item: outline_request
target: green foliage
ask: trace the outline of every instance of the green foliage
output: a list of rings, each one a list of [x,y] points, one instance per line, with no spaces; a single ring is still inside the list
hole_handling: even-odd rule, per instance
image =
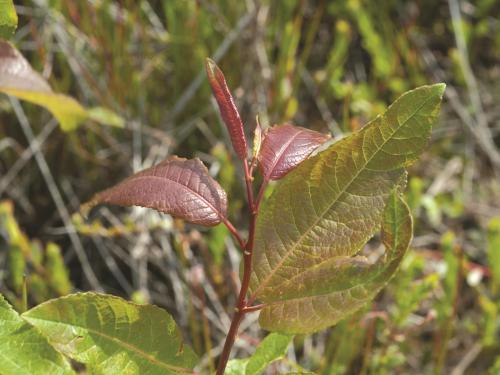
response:
[[[49,242],[45,248],[37,241],[30,241],[26,234],[22,232],[14,215],[12,203],[8,201],[0,201],[0,231],[4,231],[7,239],[6,243],[8,272],[6,285],[9,289],[5,293],[17,309],[21,310],[24,303],[22,295],[24,286],[26,286],[28,295],[35,303],[40,303],[48,299],[70,293],[73,287],[69,277],[69,273],[65,265],[59,246],[54,243]]]
[[[427,143],[433,123],[439,111],[439,106],[445,85],[425,86],[407,93],[398,99],[383,116],[378,117],[360,131],[332,145],[328,149],[305,161],[278,184],[269,200],[265,202],[257,221],[256,242],[251,288],[254,296],[267,304],[260,316],[260,323],[266,329],[294,333],[311,332],[332,325],[373,297],[389,278],[405,252],[411,237],[411,225],[406,207],[391,191],[397,186],[404,184],[405,172],[404,168],[416,159]],[[385,257],[373,265],[361,256],[354,256],[378,228],[387,201],[383,222],[384,242],[387,246]]]
[[[17,27],[18,21],[17,13],[16,13],[14,5],[12,0],[0,0],[0,38],[3,38],[7,39],[11,37],[14,33]]]
[[[244,359],[236,359],[229,362],[226,370],[226,374],[251,375],[258,375],[262,374],[266,367],[270,365],[271,363],[284,357],[288,347],[293,337],[292,335],[281,334],[277,333],[271,333],[260,343],[255,352],[251,357]]]
[[[24,313],[22,317],[45,335],[54,347],[63,354],[79,362],[84,363],[93,374],[117,374],[121,373],[140,374],[173,374],[189,372],[197,362],[196,356],[188,346],[184,345],[179,331],[172,317],[160,308],[150,305],[137,305],[113,296],[89,293],[71,295],[46,302]]]
[[[327,348],[324,356],[314,360],[319,363],[317,371],[320,375],[341,374],[348,373],[349,369],[356,361],[363,349],[363,344],[366,338],[367,331],[366,324],[362,323],[363,316],[369,311],[369,303],[349,318],[341,321],[332,329],[331,334],[327,342]]]
[[[0,293],[0,373],[3,375],[67,375],[74,374],[68,362],[50,345],[45,337],[36,329],[27,323],[14,311]]]
[[[441,244],[446,270],[442,284],[443,290],[443,296],[436,302],[436,308],[438,313],[439,331],[436,335],[436,351],[435,355],[436,359],[435,369],[435,373],[442,373],[447,353],[448,342],[451,337],[453,326],[453,316],[456,312],[456,301],[458,293],[460,270],[460,259],[457,253],[455,241],[455,236],[452,232],[448,232],[442,236]]]
[[[45,265],[47,274],[49,279],[48,284],[52,286],[59,295],[64,295],[68,294],[72,291],[73,287],[69,279],[69,274],[64,262],[59,246],[54,243],[48,243],[46,249],[46,260]]]
[[[394,296],[395,298],[393,316],[391,318],[397,326],[403,327],[408,325],[408,319],[411,314],[418,309],[419,305],[436,289],[439,284],[439,276],[435,273],[431,273],[422,277],[423,269],[425,265],[425,259],[420,255],[413,251],[409,251],[402,263],[401,268],[394,280]]]
[[[455,248],[455,236],[452,232],[448,232],[442,236],[441,244],[445,266],[446,266],[443,283],[443,289],[444,295],[436,305],[438,312],[438,318],[443,324],[450,320],[450,316],[453,312],[454,304],[458,291],[458,279],[460,263]]]
[[[236,103],[241,109],[248,136],[257,111],[265,124],[288,119],[315,130],[334,129],[337,122],[345,135],[357,129],[407,87],[416,87],[439,78],[449,83],[454,89],[425,159],[410,170],[408,203],[415,218],[416,240],[395,278],[374,302],[330,331],[306,339],[308,349],[295,351],[298,363],[323,375],[353,373],[428,373],[435,348],[432,331],[441,331],[433,318],[436,305],[445,304],[445,278],[439,278],[446,262],[439,257],[444,249],[439,240],[452,227],[458,244],[463,245],[464,275],[482,275],[474,286],[464,282],[458,297],[459,314],[451,317],[454,332],[443,373],[451,372],[477,342],[484,347],[464,373],[499,373],[500,361],[488,371],[498,353],[498,290],[493,246],[485,247],[486,220],[498,206],[498,184],[487,185],[498,178],[471,134],[463,130],[458,113],[474,114],[475,108],[466,101],[474,91],[467,88],[446,2],[424,1],[371,2],[367,0],[262,2],[253,12],[251,3],[215,0],[209,2],[115,1],[82,2],[72,1],[31,2],[20,0],[22,28],[14,40],[36,70],[42,72],[56,92],[67,93],[81,102],[112,107],[134,120],[133,132],[101,127],[89,134],[84,127],[68,136],[55,131],[40,148],[71,210],[97,189],[130,172],[131,137],[134,141],[134,161],[160,159],[167,153],[200,156],[228,193],[229,216],[241,225],[242,191],[238,180],[231,192],[222,181],[222,174],[238,177],[228,162],[217,171],[216,163],[207,153],[222,138],[215,114],[209,105],[209,88],[199,76],[204,57],[218,55],[231,83],[237,86]],[[138,209],[109,218],[109,214],[77,229],[103,286],[121,295],[136,296],[119,285],[99,257],[100,250],[112,250],[105,259],[114,260],[134,284],[142,275],[132,254],[120,249],[134,248],[137,238],[146,239],[148,263],[147,284],[151,299],[160,304],[175,302],[179,315],[184,313],[181,293],[187,293],[184,277],[195,263],[213,267],[205,281],[215,286],[207,305],[195,306],[183,323],[189,325],[207,311],[220,313],[234,292],[230,269],[225,244],[230,242],[228,230],[220,224],[203,233],[212,256],[206,259],[204,243],[199,242],[199,229],[164,220],[161,226],[151,226],[138,219]],[[48,257],[46,241],[58,241],[71,267],[75,287],[86,291],[88,285],[58,221],[35,162],[30,160],[2,192],[15,202],[17,219],[25,232],[44,241],[43,245],[28,239],[28,247],[14,247],[2,226],[0,243],[0,288],[19,311],[23,285],[27,283],[30,303],[39,302],[58,292],[47,286],[50,274],[41,272]],[[497,135],[495,97],[498,87],[495,71],[500,53],[500,39],[497,1],[460,2],[467,48],[489,127]],[[0,97],[0,171],[5,172],[18,162],[20,148],[29,149],[6,96]],[[448,178],[438,192],[434,184],[451,156],[463,160],[463,170]],[[49,114],[28,104],[26,113],[35,133],[41,130]],[[174,289],[156,268],[179,255],[183,261],[169,263],[165,273],[181,280]],[[180,239],[179,253],[158,252],[159,236],[163,247],[170,238]],[[212,348],[219,343],[224,331],[207,329]],[[201,127],[207,125],[214,138],[200,136]],[[322,13],[319,27],[312,37],[317,13]],[[250,24],[239,22],[250,14]]]

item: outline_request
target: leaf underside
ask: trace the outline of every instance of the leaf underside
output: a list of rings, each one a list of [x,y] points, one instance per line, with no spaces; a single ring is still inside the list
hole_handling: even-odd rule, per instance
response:
[[[49,343],[45,337],[21,318],[17,312],[9,305],[2,295],[0,295],[0,373],[4,375],[67,375],[74,374],[70,366],[61,354],[56,351]]]
[[[265,180],[277,180],[283,177],[308,157],[313,151],[330,138],[329,136],[318,132],[288,124],[274,126],[267,131],[258,157],[263,176]]]
[[[137,173],[111,188],[96,194],[89,202],[82,206],[82,210],[86,211],[95,205],[104,203],[125,206],[133,205],[152,208],[196,224],[211,226],[218,224],[225,218],[227,209],[227,199],[225,191],[208,173],[207,169],[198,158],[190,160],[174,156],[157,165]]]
[[[429,140],[432,125],[438,113],[444,84],[419,87],[403,95],[390,106],[383,116],[379,116],[360,131],[335,143],[325,150],[306,160],[279,182],[269,200],[264,203],[257,221],[251,283],[252,295],[267,305],[261,312],[260,321],[262,327],[269,330],[293,333],[309,333],[330,326],[371,299],[391,276],[409,244],[411,237],[411,221],[407,208],[398,195],[406,177],[405,167],[414,162]],[[386,247],[384,256],[372,265],[363,257],[357,255],[368,240],[380,227],[382,222],[383,240]]]
[[[113,296],[89,293],[71,295],[46,302],[22,314],[23,318],[39,329],[60,352],[77,361],[85,364],[92,374],[139,374],[156,375],[190,373],[197,362],[196,356],[188,346],[184,345],[179,331],[173,319],[166,311],[151,305],[137,305]]]

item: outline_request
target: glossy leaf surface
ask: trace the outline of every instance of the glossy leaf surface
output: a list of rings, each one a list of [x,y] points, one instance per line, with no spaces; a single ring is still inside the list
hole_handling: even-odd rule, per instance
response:
[[[179,331],[173,319],[166,311],[151,305],[137,305],[113,296],[89,293],[71,295],[46,302],[24,313],[23,317],[41,331],[58,350],[71,358],[86,365],[92,374],[102,375],[115,374],[145,374],[154,375],[190,373],[197,361],[196,356],[188,346],[184,345]]]
[[[227,199],[225,191],[208,173],[207,169],[198,158],[190,160],[173,156],[157,165],[137,173],[111,188],[97,194],[81,208],[85,211],[98,204],[105,203],[126,206],[134,205],[151,208],[185,220],[192,223],[209,226],[217,225],[225,218],[227,209]]]
[[[18,21],[17,13],[16,13],[14,5],[12,0],[0,0],[0,38],[4,38],[8,39],[13,35],[17,27]]]
[[[218,105],[222,118],[229,132],[234,150],[240,159],[245,160],[247,156],[247,145],[242,122],[230,91],[227,85],[224,75],[215,62],[210,59],[206,59],[206,70],[211,88]]]
[[[277,180],[283,177],[308,157],[315,149],[328,140],[330,136],[308,129],[287,124],[272,127],[266,132],[258,158],[263,175],[265,180]]]
[[[279,182],[269,200],[265,202],[257,220],[251,289],[254,297],[268,305],[261,311],[260,322],[264,329],[293,333],[313,332],[332,325],[373,297],[389,278],[407,247],[411,236],[411,221],[406,206],[398,200],[389,200],[396,186],[404,184],[405,167],[414,161],[425,147],[429,139],[432,125],[438,114],[440,102],[445,86],[439,84],[418,88],[403,95],[391,105],[383,116],[379,116],[360,131],[335,143],[325,150],[306,160]],[[372,266],[362,257],[356,255],[380,226],[381,221],[384,229],[385,256]]]
[[[32,69],[27,60],[10,43],[0,40],[0,92],[17,97],[18,98],[44,107],[52,113],[55,118],[59,121],[61,128],[65,131],[70,131],[75,129],[82,122],[90,118],[103,124],[118,126],[123,125],[119,120],[119,116],[108,110],[100,108],[88,110],[71,97],[53,92],[47,81],[38,73]]]
[[[60,353],[59,353],[52,347],[44,336],[22,319],[19,315],[8,303],[1,294],[0,296],[0,373],[4,375],[65,375],[74,374],[69,364]]]

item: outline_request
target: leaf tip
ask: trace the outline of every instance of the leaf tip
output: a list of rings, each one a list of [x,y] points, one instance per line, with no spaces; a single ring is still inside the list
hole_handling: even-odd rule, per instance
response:
[[[205,60],[205,65],[208,77],[211,79],[213,79],[215,75],[215,70],[216,72],[217,67],[216,63],[211,59],[207,57]]]
[[[438,83],[432,86],[436,87],[435,88],[437,93],[442,97],[446,88],[446,83],[440,82],[442,83]]]

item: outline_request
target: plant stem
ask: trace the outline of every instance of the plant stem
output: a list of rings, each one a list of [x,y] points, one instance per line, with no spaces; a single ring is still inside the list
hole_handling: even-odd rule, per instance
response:
[[[243,250],[245,246],[245,242],[241,237],[236,229],[232,224],[227,218],[223,218],[222,221],[235,238],[239,244],[239,245],[243,252]]]
[[[245,180],[250,214],[248,239],[246,243],[239,241],[241,249],[243,252],[243,258],[244,264],[243,277],[234,316],[233,316],[231,324],[218,364],[216,375],[223,375],[233,346],[237,335],[239,326],[245,314],[254,310],[248,307],[246,298],[249,288],[251,272],[255,230],[255,226],[257,214],[255,207],[252,182],[253,180],[247,162],[244,163]],[[239,236],[234,235],[239,239]]]

